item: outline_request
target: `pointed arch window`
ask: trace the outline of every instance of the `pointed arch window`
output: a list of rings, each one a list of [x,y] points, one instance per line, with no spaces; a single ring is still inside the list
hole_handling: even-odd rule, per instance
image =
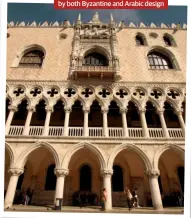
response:
[[[44,57],[44,53],[41,51],[36,49],[25,53],[21,59],[19,63],[19,67],[25,67],[36,68],[40,68],[42,65]]]
[[[170,59],[165,55],[159,52],[155,51],[151,52],[148,55],[148,59],[150,68],[153,69],[173,69],[173,66]]]

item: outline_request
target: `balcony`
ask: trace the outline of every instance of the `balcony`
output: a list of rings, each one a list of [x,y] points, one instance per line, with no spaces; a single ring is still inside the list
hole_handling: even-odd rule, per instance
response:
[[[64,127],[49,127],[48,135],[43,135],[44,126],[30,126],[28,136],[35,136],[60,137],[64,137]],[[102,138],[105,137],[103,132],[104,132],[102,127],[89,127],[88,130],[88,137]],[[123,128],[108,127],[108,136],[111,138],[125,138],[123,135]],[[142,128],[128,128],[128,138],[144,138]],[[69,127],[68,130],[68,137],[83,137],[83,127]],[[146,138],[164,138],[162,128],[148,128],[149,135],[150,136]],[[9,130],[8,136],[22,136],[24,131],[24,126],[11,126]],[[181,129],[177,128],[168,128],[169,138],[180,138],[180,139],[184,138],[183,134]]]
[[[74,79],[81,78],[100,78],[101,80],[106,79],[113,79],[115,74],[116,74],[116,68],[112,66],[76,66],[74,72]]]

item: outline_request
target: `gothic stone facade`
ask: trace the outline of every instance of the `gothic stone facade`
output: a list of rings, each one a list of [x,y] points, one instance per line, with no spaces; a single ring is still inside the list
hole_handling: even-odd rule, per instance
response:
[[[137,187],[141,206],[151,206],[160,211],[165,203],[164,198],[168,199],[175,190],[183,195],[184,141],[185,124],[184,120],[185,112],[186,51],[186,25],[179,27],[174,24],[170,27],[163,24],[159,27],[154,25],[146,26],[142,23],[138,27],[133,24],[127,25],[122,22],[117,26],[112,16],[107,24],[102,23],[97,12],[90,22],[82,23],[80,14],[75,25],[71,26],[69,22],[37,25],[37,23],[27,24],[23,22],[19,24],[9,23],[7,37],[7,77],[6,100],[6,133],[5,156],[5,208],[15,203],[19,190],[29,188],[34,191],[32,199],[32,204],[53,204],[56,198],[63,198],[63,205],[69,205],[74,204],[73,194],[77,191],[88,191],[95,194],[99,201],[102,188],[106,188],[109,195],[106,207],[109,211],[114,206],[126,206],[126,198],[123,192],[124,187],[128,186],[132,190]]]

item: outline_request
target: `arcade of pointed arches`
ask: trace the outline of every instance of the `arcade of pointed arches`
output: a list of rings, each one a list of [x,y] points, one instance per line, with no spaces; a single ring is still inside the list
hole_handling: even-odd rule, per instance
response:
[[[30,188],[34,191],[32,203],[37,205],[49,203],[53,205],[56,186],[56,176],[59,177],[59,174],[54,174],[56,170],[62,170],[66,171],[65,183],[63,193],[64,205],[75,205],[74,193],[78,191],[85,193],[93,193],[99,200],[101,191],[104,185],[104,172],[111,171],[111,195],[113,206],[124,206],[124,198],[123,189],[127,184],[132,191],[137,186],[140,193],[140,204],[143,206],[154,206],[152,203],[152,198],[149,185],[148,178],[145,173],[147,171],[151,172],[160,170],[159,185],[160,191],[163,196],[163,206],[177,206],[176,202],[173,198],[175,191],[183,196],[184,188],[184,149],[176,145],[165,145],[159,149],[157,153],[153,157],[149,156],[135,145],[131,144],[122,144],[115,147],[110,153],[107,159],[103,150],[95,145],[88,143],[80,143],[69,148],[62,157],[58,153],[59,151],[50,144],[45,142],[32,144],[29,149],[24,150],[20,155],[16,155],[9,144],[6,142],[5,175],[5,195],[7,190],[10,177],[7,173],[9,169],[24,169],[24,173],[20,175],[15,192],[16,192],[13,203],[17,204],[19,194],[21,190]],[[43,195],[43,199],[39,199],[39,195]],[[88,178],[84,178],[87,173]],[[119,180],[115,180],[117,175]]]

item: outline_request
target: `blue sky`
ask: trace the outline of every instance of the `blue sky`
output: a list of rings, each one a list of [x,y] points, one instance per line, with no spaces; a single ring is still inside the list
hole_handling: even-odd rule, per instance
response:
[[[98,11],[100,15],[100,19],[104,22],[108,22],[111,13],[112,13],[116,22],[123,21],[128,24],[131,22],[138,24],[142,22],[146,24],[150,24],[152,22],[156,24],[164,23],[166,24],[179,23],[187,23],[187,6],[169,6],[168,10],[58,10],[54,9],[54,4],[34,3],[8,3],[8,22],[12,21],[16,22],[17,21],[33,22],[31,21],[42,22],[46,21],[51,22],[57,21],[61,22],[65,20],[70,20],[71,24],[76,20],[79,13],[83,14],[82,15],[82,20],[87,22],[87,21],[91,20],[93,14]]]

